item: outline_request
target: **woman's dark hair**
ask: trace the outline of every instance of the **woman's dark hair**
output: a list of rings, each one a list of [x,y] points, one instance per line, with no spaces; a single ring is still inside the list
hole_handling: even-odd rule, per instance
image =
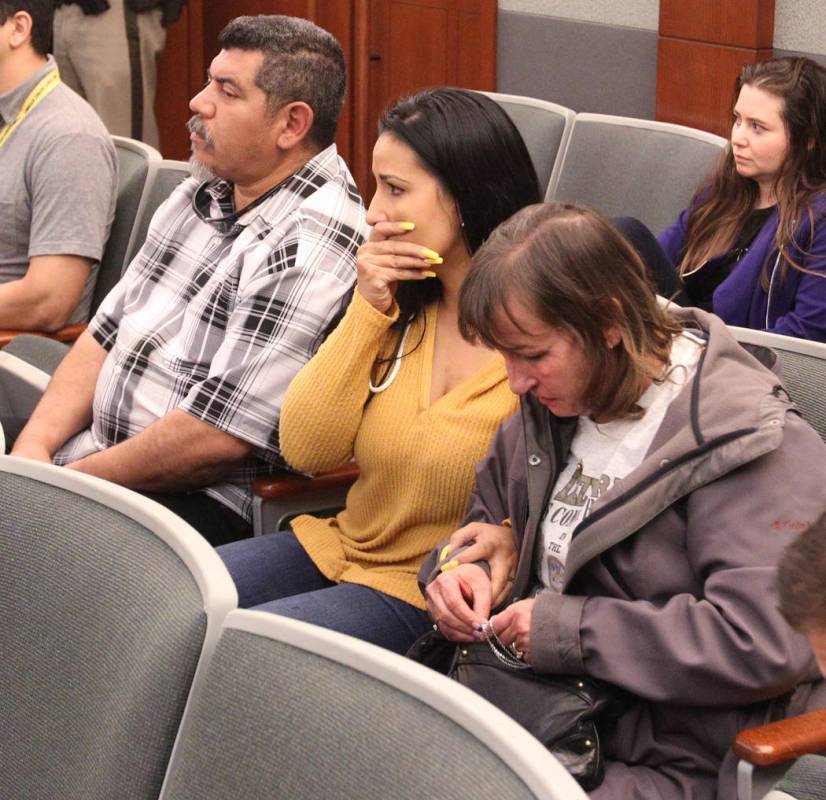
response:
[[[608,419],[636,418],[642,413],[636,404],[648,379],[660,379],[668,362],[672,337],[682,329],[677,321],[659,306],[642,260],[624,238],[606,219],[587,207],[569,204],[551,203],[527,207],[499,226],[475,255],[460,292],[459,329],[468,341],[482,340],[486,345],[502,350],[497,323],[503,312],[517,328],[523,329],[511,305],[516,302],[546,324],[570,333],[583,346],[589,367],[584,389],[590,416]],[[611,348],[606,339],[606,330],[615,328],[622,340]]]
[[[498,225],[524,206],[542,201],[538,180],[524,141],[510,118],[496,102],[482,94],[458,88],[433,88],[401,99],[383,115],[379,122],[379,134],[388,133],[405,143],[415,152],[425,169],[437,179],[456,204],[469,253],[473,255]],[[402,327],[428,304],[441,296],[441,285],[437,279],[402,282],[397,289],[396,298],[400,311],[398,326]]]
[[[813,223],[810,199],[826,187],[826,70],[811,59],[800,57],[789,57],[745,65],[735,82],[732,108],[735,104],[744,85],[760,89],[783,100],[781,112],[789,143],[787,156],[773,183],[780,217],[775,244],[782,255],[781,279],[789,267],[801,269],[790,256],[791,245],[795,245],[805,252],[807,244],[794,242],[795,230],[806,213]],[[753,208],[758,195],[757,183],[737,173],[731,146],[728,146],[715,171],[696,193],[688,221],[686,239],[688,245],[679,267],[681,274],[697,268],[711,257],[723,253],[732,246],[744,222]],[[762,277],[764,287],[768,288],[768,263]]]

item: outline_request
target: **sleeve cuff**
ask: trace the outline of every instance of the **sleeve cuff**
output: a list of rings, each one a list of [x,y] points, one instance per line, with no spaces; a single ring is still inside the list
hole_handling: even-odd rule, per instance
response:
[[[385,313],[379,311],[366,300],[356,288],[353,294],[353,298],[350,308],[354,316],[364,323],[373,325],[380,329],[385,330],[398,320],[400,311],[395,299],[389,310]]]
[[[88,325],[88,330],[93,337],[105,350],[110,351],[114,345],[117,336],[118,328],[117,323],[110,318],[100,315],[95,315],[90,321]]]
[[[536,672],[543,673],[578,675],[585,673],[580,637],[581,617],[586,598],[563,595],[548,591],[543,591],[536,596],[531,619],[531,636],[532,666]]]

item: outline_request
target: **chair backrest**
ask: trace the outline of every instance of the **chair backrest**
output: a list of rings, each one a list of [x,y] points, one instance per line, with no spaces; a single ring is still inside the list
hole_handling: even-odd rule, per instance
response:
[[[573,125],[575,114],[573,110],[551,102],[522,96],[484,92],[488,96],[497,102],[507,113],[521,134],[530,155],[539,180],[540,191],[544,195],[548,188],[554,166],[559,155],[565,147]]]
[[[0,456],[0,495],[4,500],[0,521],[2,652],[0,663],[0,797],[52,800],[57,797],[96,800],[157,799],[193,682],[214,646],[223,616],[238,603],[235,588],[220,559],[206,541],[167,509],[121,487],[53,465]]]
[[[790,798],[804,798],[808,800],[826,800],[826,756],[809,754],[800,757],[788,770],[780,781],[773,787],[773,791],[767,795],[766,800],[786,800]]]
[[[92,314],[120,277],[124,262],[130,257],[129,248],[133,225],[146,187],[156,166],[162,160],[159,152],[145,143],[125,137],[112,136],[118,158],[118,184],[115,214],[106,247],[100,264],[92,302]]]
[[[783,383],[803,417],[818,433],[826,443],[826,344],[757,330],[728,326],[730,330],[739,343],[769,348],[778,354],[782,371]]]
[[[557,163],[546,199],[588,204],[608,217],[629,216],[638,218],[656,234],[674,221],[681,210],[687,206],[696,188],[709,173],[727,144],[726,140],[712,134],[673,124],[598,114],[581,113],[576,115],[570,137]]]
[[[151,179],[148,183],[143,199],[135,217],[128,249],[128,257],[122,265],[121,275],[145,241],[151,219],[157,209],[170,195],[175,188],[190,175],[190,168],[186,162],[169,159],[162,159],[155,167]]]
[[[422,798],[465,798],[478,791],[491,798],[546,798],[550,800],[586,800],[584,792],[542,745],[508,717],[475,694],[425,667],[382,649],[330,631],[264,612],[234,611],[225,620],[221,638],[193,704],[189,725],[182,737],[161,796],[162,800],[214,800],[231,797],[259,800],[330,797],[356,800]]]

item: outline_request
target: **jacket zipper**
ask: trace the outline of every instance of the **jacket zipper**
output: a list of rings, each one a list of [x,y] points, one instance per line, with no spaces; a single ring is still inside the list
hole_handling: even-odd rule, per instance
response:
[[[770,315],[770,309],[774,279],[776,272],[778,268],[781,256],[779,251],[770,277],[770,283],[767,298],[767,304],[765,322],[766,329],[770,327],[769,317]]]

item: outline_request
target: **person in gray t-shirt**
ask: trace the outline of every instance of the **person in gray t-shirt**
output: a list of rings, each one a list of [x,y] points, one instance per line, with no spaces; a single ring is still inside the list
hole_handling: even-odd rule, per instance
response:
[[[117,183],[117,158],[112,140],[91,106],[60,82],[53,58],[46,54],[51,27],[52,3],[48,0],[0,0],[0,329],[51,331],[88,319],[97,267],[105,246],[114,213]]]

